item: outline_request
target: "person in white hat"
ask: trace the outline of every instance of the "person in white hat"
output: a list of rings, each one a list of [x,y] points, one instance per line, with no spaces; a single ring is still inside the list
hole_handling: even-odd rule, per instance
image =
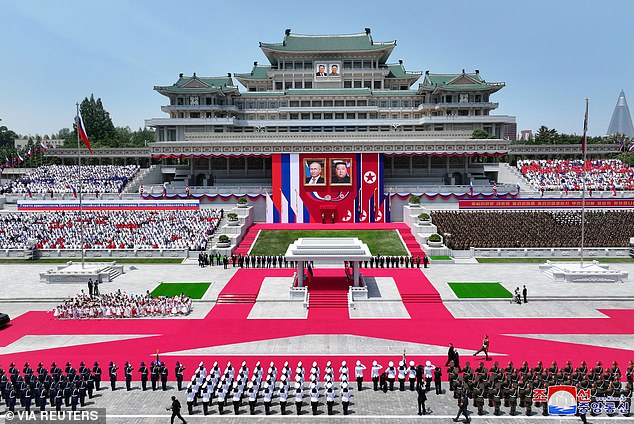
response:
[[[303,399],[303,393],[302,386],[299,382],[295,382],[295,400],[296,412],[298,416],[301,415],[301,411]]]
[[[232,397],[234,410],[234,414],[237,415],[239,414],[239,409],[241,405],[241,400],[242,398],[239,389],[237,380],[233,382],[232,391]]]
[[[320,394],[319,395],[319,390],[316,384],[315,383],[311,383],[310,388],[310,395],[312,411],[313,415],[317,415],[317,410],[319,398]]]
[[[270,415],[270,409],[272,402],[273,393],[273,389],[269,384],[265,382],[263,385],[264,390],[263,395],[263,401],[265,409],[265,415]]]
[[[335,391],[331,382],[326,383],[326,395],[325,393],[327,406],[328,415],[333,415],[333,410],[334,402],[336,395]]]
[[[186,395],[186,400],[188,408],[188,414],[191,415],[193,414],[193,407],[195,396],[195,392],[194,392],[192,384],[191,383],[187,386]]]
[[[203,408],[203,413],[205,416],[208,415],[208,409],[210,401],[210,389],[208,386],[207,382],[206,382],[202,384],[201,391],[202,404]]]
[[[340,375],[340,380],[342,380],[342,378],[345,374],[347,380],[349,371],[347,365],[346,360],[342,361],[341,366],[339,369]]]
[[[378,391],[379,390],[378,383],[379,383],[380,371],[383,367],[375,360],[373,363],[371,370],[371,378],[373,383],[374,391]]]
[[[409,362],[408,374],[408,378],[410,385],[410,391],[414,391],[415,390],[416,376],[416,368],[414,360]]]
[[[216,396],[218,408],[219,415],[223,415],[223,409],[225,404],[226,398],[226,393],[223,386],[222,385],[218,385]]]
[[[250,415],[254,415],[255,413],[255,409],[257,397],[257,392],[253,383],[253,382],[249,381],[247,384],[247,392],[249,407]]]
[[[427,393],[431,388],[431,384],[433,377],[433,373],[435,369],[435,366],[430,362],[432,361],[427,360],[424,369],[425,389]]]
[[[280,407],[281,411],[281,415],[285,415],[286,408],[288,396],[288,388],[286,380],[286,377],[283,375],[280,380],[279,385],[279,392],[278,394]]]
[[[366,368],[366,366],[362,364],[360,360],[356,360],[355,371],[355,375],[357,383],[358,391],[362,391],[363,375],[363,373]]]
[[[407,367],[404,361],[399,362],[398,370],[399,390],[404,392],[405,388],[405,383],[407,371]]]
[[[202,378],[204,379],[207,375],[207,371],[204,365],[203,361],[202,360],[199,364],[199,370]]]
[[[397,371],[397,370],[394,366],[394,362],[390,361],[388,365],[387,372],[387,377],[389,385],[389,390],[392,391],[394,390],[394,383],[396,379]]]
[[[346,383],[342,383],[340,393],[341,398],[342,402],[343,412],[344,415],[348,415],[348,411],[350,400],[350,395],[351,395],[348,384]]]

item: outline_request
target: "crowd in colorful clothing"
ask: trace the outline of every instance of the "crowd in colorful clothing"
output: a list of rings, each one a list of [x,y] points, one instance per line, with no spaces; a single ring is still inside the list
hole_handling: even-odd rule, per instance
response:
[[[54,317],[58,319],[83,319],[106,318],[135,318],[151,316],[167,316],[188,315],[192,309],[192,302],[191,298],[182,294],[174,297],[152,297],[150,292],[140,296],[119,291],[95,296],[88,295],[83,292],[57,306],[53,311]]]
[[[81,191],[85,193],[115,193],[120,192],[129,180],[133,178],[140,168],[138,165],[128,165],[124,166],[114,165],[82,165],[80,170],[78,166],[56,165],[46,165],[37,168],[16,180],[3,187],[5,193],[39,193],[52,194],[73,193],[79,191],[79,176],[81,172]]]
[[[545,191],[580,191],[583,186],[584,167],[583,160],[572,160],[550,159],[548,160],[518,160],[517,165],[523,176],[537,189]],[[587,160],[585,168],[586,174],[586,186],[588,190],[599,191],[611,191],[634,190],[634,170],[618,159],[601,159],[599,160]]]
[[[223,210],[206,208],[201,210],[137,211],[83,211],[84,248],[91,249],[176,249],[205,250],[208,239],[213,235],[223,215]],[[0,215],[0,247],[4,249],[18,249],[34,247],[40,249],[79,249],[81,245],[81,237],[79,211],[48,211],[33,213],[8,213]]]

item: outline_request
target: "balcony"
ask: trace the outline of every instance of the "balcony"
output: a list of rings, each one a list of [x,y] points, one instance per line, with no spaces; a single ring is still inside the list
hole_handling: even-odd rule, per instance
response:
[[[165,105],[161,107],[161,111],[167,113],[178,111],[200,111],[202,112],[211,111],[238,112],[237,106],[233,105]]]
[[[145,125],[150,127],[169,126],[194,126],[217,125],[234,125],[235,121],[235,118],[151,118],[145,120]]]

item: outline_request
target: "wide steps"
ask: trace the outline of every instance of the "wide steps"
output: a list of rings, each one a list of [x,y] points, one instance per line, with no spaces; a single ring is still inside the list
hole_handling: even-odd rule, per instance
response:
[[[316,309],[347,309],[348,305],[347,292],[343,291],[310,291],[309,308]]]
[[[401,294],[401,296],[403,303],[416,303],[420,304],[431,303],[442,303],[442,299],[439,294],[435,293],[427,293],[429,294],[422,293],[417,294]]]
[[[221,294],[218,296],[217,303],[220,304],[254,304],[257,298],[257,294]]]

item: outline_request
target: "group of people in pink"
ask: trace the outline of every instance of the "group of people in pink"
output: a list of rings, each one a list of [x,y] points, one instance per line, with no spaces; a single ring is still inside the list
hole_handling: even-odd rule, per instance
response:
[[[84,249],[176,249],[205,250],[208,239],[213,235],[222,217],[222,210],[207,208],[195,210],[145,211],[141,210],[129,211],[83,211]],[[48,211],[44,212],[28,212],[8,213],[0,215],[0,249],[19,249],[33,247],[40,249],[79,249],[81,245],[81,237],[79,211]]]
[[[582,160],[547,159],[549,160],[518,160],[517,167],[532,186],[543,191],[580,191],[583,187],[584,164]],[[597,160],[587,160],[585,165],[586,177],[586,188],[590,191],[624,191],[634,190],[634,170],[627,164],[618,159],[599,159]]]
[[[54,308],[53,316],[58,319],[85,319],[108,318],[135,318],[151,316],[169,316],[188,315],[192,309],[192,302],[191,298],[182,294],[174,297],[162,297],[154,298],[148,293],[140,296],[119,291],[96,296],[87,295],[83,291],[79,294]]]

